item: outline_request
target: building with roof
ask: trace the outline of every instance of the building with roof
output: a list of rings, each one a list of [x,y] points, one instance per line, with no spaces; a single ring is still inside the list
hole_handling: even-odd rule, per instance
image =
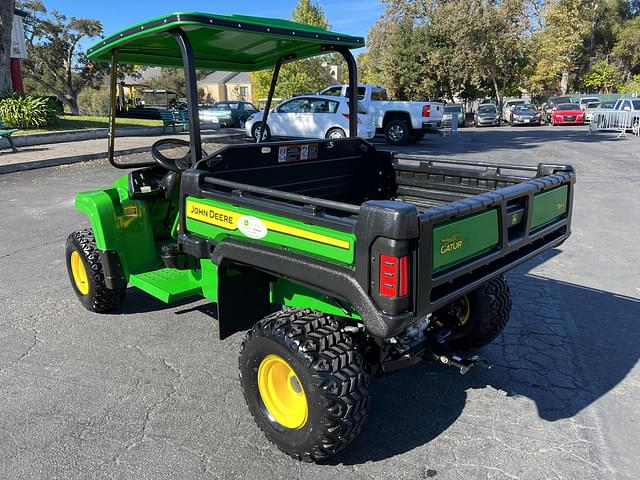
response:
[[[246,100],[250,101],[252,97],[252,92],[251,79],[249,74],[245,72],[239,72],[215,71],[201,79],[198,83],[199,88],[204,92],[204,99],[205,103],[211,103],[216,101],[233,100]]]

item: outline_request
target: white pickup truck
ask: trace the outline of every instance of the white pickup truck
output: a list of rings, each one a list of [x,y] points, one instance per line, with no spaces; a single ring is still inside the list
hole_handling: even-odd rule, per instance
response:
[[[392,145],[399,145],[409,143],[414,143],[422,139],[425,133],[435,133],[442,125],[442,120],[444,104],[435,102],[391,101],[387,100],[387,91],[382,87],[368,84],[358,85],[358,97],[365,106],[376,127],[377,131],[384,134],[386,142]],[[331,86],[319,93],[324,95],[347,97],[348,85],[341,84]]]

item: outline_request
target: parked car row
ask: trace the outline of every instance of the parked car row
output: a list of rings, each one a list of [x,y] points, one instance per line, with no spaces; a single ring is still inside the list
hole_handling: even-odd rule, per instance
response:
[[[377,133],[383,134],[387,143],[397,145],[416,142],[423,138],[425,133],[437,132],[442,125],[444,105],[438,102],[389,101],[386,90],[381,86],[363,84],[358,86],[358,136],[369,140]],[[263,140],[273,137],[308,138],[339,138],[349,136],[349,110],[348,105],[349,89],[348,85],[339,84],[331,86],[317,94],[300,95],[282,102],[270,109],[263,132]],[[264,112],[253,111],[244,122],[245,133],[255,138],[259,136]]]

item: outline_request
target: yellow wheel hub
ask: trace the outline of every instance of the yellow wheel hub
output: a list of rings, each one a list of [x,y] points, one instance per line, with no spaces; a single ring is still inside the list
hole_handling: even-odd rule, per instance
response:
[[[87,295],[89,291],[89,283],[87,274],[85,266],[83,261],[79,253],[74,250],[71,254],[71,259],[70,259],[72,275],[74,280],[75,285],[79,292],[83,295]]]
[[[291,429],[300,429],[305,425],[308,417],[308,405],[305,393],[301,383],[295,371],[284,359],[277,355],[271,354],[263,359],[259,366],[257,379],[261,398],[270,417],[284,427]]]
[[[466,295],[461,299],[461,305],[462,309],[460,315],[459,313],[459,317],[461,325],[465,325],[468,321],[470,316],[470,307],[468,299]]]

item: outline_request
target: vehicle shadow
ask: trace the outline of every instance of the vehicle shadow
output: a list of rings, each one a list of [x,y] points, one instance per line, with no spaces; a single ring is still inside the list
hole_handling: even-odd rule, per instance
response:
[[[116,308],[109,313],[113,315],[123,315],[147,313],[173,309],[183,306],[192,304],[193,302],[201,299],[201,297],[193,297],[174,302],[167,304],[156,298],[142,291],[135,287],[129,287],[126,292],[125,300]]]
[[[465,408],[470,390],[490,388],[505,392],[507,396],[523,396],[535,402],[539,417],[547,421],[554,421],[574,416],[600,398],[622,381],[640,358],[640,324],[637,320],[640,309],[640,300],[613,293],[540,277],[526,272],[536,264],[529,263],[508,276],[513,295],[513,309],[511,319],[504,332],[495,342],[482,350],[482,356],[494,364],[492,369],[475,368],[462,377],[452,368],[434,364],[422,364],[374,382],[372,389],[372,411],[365,429],[349,448],[331,460],[331,464],[356,464],[385,459],[412,450],[433,440],[455,423]]]

